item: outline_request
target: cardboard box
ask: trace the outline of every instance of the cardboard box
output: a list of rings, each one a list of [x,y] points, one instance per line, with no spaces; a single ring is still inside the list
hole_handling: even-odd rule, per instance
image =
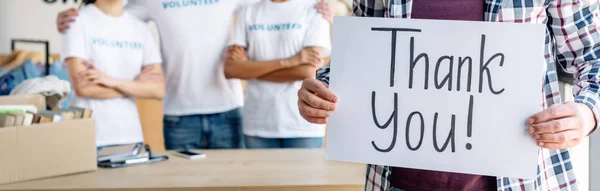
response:
[[[37,107],[37,108],[41,110],[45,110],[46,108],[46,103],[45,96],[44,96],[40,94],[33,94],[31,95],[25,95],[5,96],[0,96],[0,105],[33,105]]]
[[[95,121],[92,119],[78,119],[54,123],[35,124],[27,126],[0,128],[0,163],[0,184],[31,180],[90,171],[97,170],[97,165],[96,156],[97,152],[95,140]],[[12,105],[25,104],[34,105],[40,109],[45,109],[46,105],[45,97],[41,95],[20,95],[18,96],[0,96],[0,105]]]
[[[80,119],[55,123],[37,124],[30,126],[18,127],[0,128],[0,152],[2,156],[0,159],[0,184],[16,182],[57,176],[97,170],[96,158],[95,131],[95,121],[92,119]]]

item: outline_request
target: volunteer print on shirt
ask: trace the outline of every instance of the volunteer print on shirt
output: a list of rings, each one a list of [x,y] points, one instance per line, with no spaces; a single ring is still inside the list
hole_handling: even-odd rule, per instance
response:
[[[79,11],[79,15],[75,22],[71,24],[70,28],[63,36],[62,60],[73,57],[93,62],[101,72],[110,77],[119,79],[132,80],[139,74],[144,66],[150,64],[160,64],[162,61],[158,47],[147,25],[134,17],[126,13],[119,17],[108,16],[94,5],[90,4],[84,7]],[[90,99],[76,96],[73,101],[74,106],[92,109],[92,116],[96,122],[96,140],[97,146],[124,144],[143,142],[143,136],[136,104],[134,98],[96,99]]]
[[[163,101],[164,105],[164,114],[174,116],[221,113],[241,107],[243,103],[243,94],[241,81],[236,79],[226,79],[224,73],[224,65],[223,54],[227,44],[236,10],[241,6],[251,2],[258,2],[255,0],[129,0],[126,11],[145,21],[152,21],[156,23],[160,35],[162,55],[164,60],[163,66],[166,83],[166,95]]]
[[[230,44],[246,47],[249,59],[256,61],[263,61],[290,58],[306,47],[323,47],[323,57],[328,56],[331,48],[330,39],[330,25],[314,7],[317,1],[299,0],[290,0],[275,3],[270,0],[264,0],[259,3],[253,4],[244,8],[240,13]],[[325,133],[324,126],[309,123],[299,115],[297,103],[297,92],[301,86],[301,81],[285,83],[278,83],[252,79],[246,81],[246,100],[244,110],[243,128],[246,135],[270,138],[315,137],[323,137]]]
[[[222,0],[172,0],[170,1],[163,1],[162,4],[163,8],[165,9],[180,8],[189,7],[200,6],[204,6],[218,3]]]

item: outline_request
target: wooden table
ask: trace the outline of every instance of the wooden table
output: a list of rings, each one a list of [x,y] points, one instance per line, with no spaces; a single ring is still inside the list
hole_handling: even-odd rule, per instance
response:
[[[0,190],[140,190],[169,190],[186,191],[190,190],[233,191],[244,191],[248,190],[257,191],[280,191],[315,190],[320,191],[363,190],[365,178],[365,166],[360,164],[326,161],[324,149],[292,149],[288,150],[215,150],[199,151],[207,154],[207,159],[189,160],[170,155],[170,160],[152,164],[116,169],[99,169],[95,172],[31,181],[0,186]]]

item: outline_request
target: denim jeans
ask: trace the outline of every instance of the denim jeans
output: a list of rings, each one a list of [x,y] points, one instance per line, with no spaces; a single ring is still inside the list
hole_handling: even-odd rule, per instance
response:
[[[246,147],[251,149],[268,148],[322,148],[323,139],[322,137],[314,138],[264,138],[253,136],[245,136]]]
[[[238,108],[233,110],[222,113],[197,115],[179,116],[164,116],[164,136],[166,149],[172,150],[187,149],[219,149],[242,148],[242,141],[241,124],[242,116],[241,109]]]

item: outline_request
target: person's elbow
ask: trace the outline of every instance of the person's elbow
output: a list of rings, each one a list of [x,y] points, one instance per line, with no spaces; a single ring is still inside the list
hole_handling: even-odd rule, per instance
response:
[[[154,88],[154,92],[153,90],[152,93],[149,98],[153,99],[162,100],[166,95],[165,85],[164,82],[163,83],[159,83],[161,84],[157,86],[159,87]]]
[[[79,86],[76,86],[73,88],[75,93],[77,97],[90,97],[90,93],[87,89],[87,88]]]
[[[160,100],[164,98],[166,94],[166,92],[164,88],[161,88],[155,92],[154,99],[158,99]]]

